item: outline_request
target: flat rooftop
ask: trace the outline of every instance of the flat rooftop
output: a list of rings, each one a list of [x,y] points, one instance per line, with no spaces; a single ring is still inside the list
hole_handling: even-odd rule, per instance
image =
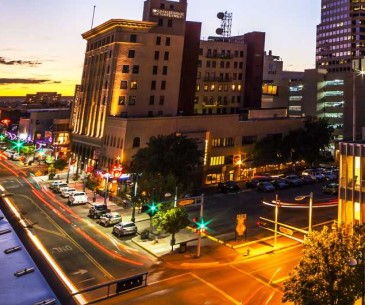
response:
[[[0,277],[0,304],[22,305],[61,304],[37,267],[31,257],[1,210],[0,211],[0,263],[1,268]],[[25,269],[29,269],[30,272],[23,275],[16,276],[15,274],[18,270],[21,275]],[[16,247],[20,247],[20,250],[12,252],[10,249]],[[6,250],[12,253],[5,254]]]

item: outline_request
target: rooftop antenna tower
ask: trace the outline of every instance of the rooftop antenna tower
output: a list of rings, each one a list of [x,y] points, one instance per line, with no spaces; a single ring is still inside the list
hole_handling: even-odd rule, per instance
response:
[[[232,17],[232,13],[228,13],[227,11],[225,12],[220,12],[217,14],[217,18],[221,20],[221,27],[216,29],[216,34],[225,37],[230,37],[231,35]]]
[[[91,30],[93,27],[95,13],[95,9],[96,7],[94,4],[93,10],[92,21],[91,26]]]

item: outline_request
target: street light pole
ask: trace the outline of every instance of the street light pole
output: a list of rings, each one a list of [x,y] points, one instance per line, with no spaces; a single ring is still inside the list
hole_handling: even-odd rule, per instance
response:
[[[352,92],[353,98],[352,96],[353,110],[353,116],[352,135],[352,139],[355,143],[356,139],[356,96],[355,98],[356,92],[356,88],[355,84],[356,78],[355,72],[356,73],[355,67],[353,67],[352,76],[353,74],[352,81],[353,81],[352,88]]]
[[[275,207],[275,224],[274,241],[274,247],[276,247],[277,243],[277,236],[278,219],[279,205],[278,194],[276,194]]]
[[[200,257],[201,247],[201,241],[202,233],[200,228],[198,234],[198,239],[197,252],[196,257],[198,258]],[[202,194],[201,197],[200,214],[199,218],[200,220],[201,222],[203,218],[203,208],[204,198],[204,194]]]
[[[109,173],[107,173],[106,176],[106,182],[104,192],[104,204],[107,205],[108,188],[109,177]]]
[[[67,173],[66,182],[68,185],[69,181],[70,167],[71,161],[71,157],[69,157],[68,164],[68,169]]]
[[[309,217],[308,232],[310,233],[312,230],[312,218],[313,202],[313,192],[310,192],[309,199],[310,197],[309,206]]]
[[[134,186],[134,196],[133,200],[132,215],[131,220],[134,224],[135,220],[135,207],[137,195],[138,183],[138,173],[136,176],[136,180]]]

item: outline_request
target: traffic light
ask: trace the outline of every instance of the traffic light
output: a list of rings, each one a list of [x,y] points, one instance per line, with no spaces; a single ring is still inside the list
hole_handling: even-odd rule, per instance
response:
[[[153,217],[158,211],[158,206],[153,202],[147,206],[149,207],[146,213],[151,217]]]
[[[205,233],[207,229],[207,225],[208,223],[203,220],[205,219],[198,217],[193,217],[193,219],[192,219],[196,226],[195,230],[194,231],[196,232]]]
[[[256,224],[258,227],[262,227],[266,228],[267,226],[267,222],[261,221],[263,220],[258,220],[256,223]]]

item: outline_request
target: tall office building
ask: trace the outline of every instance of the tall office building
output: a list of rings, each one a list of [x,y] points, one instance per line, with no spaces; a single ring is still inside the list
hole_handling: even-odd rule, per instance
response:
[[[107,117],[121,117],[125,118],[186,115],[193,113],[194,107],[195,81],[196,81],[201,23],[186,21],[187,1],[146,0],[144,4],[143,21],[119,19],[112,19],[88,31],[82,35],[87,42],[82,78],[78,93],[77,100],[73,108],[73,151],[79,155],[83,155],[85,159],[95,159],[95,155],[101,155],[102,139],[105,135],[105,124]]]
[[[358,70],[362,70],[365,65],[364,59],[365,55],[365,12],[363,0],[322,0],[321,5],[321,22],[317,27],[316,66],[321,69],[325,69],[327,73],[325,80],[331,83],[335,83],[336,87],[327,94],[319,98],[317,107],[319,116],[327,118],[334,121],[337,126],[343,126],[342,135],[338,139],[344,138],[345,139],[359,138],[361,131],[361,127],[365,125],[365,103],[361,102],[361,97],[365,94],[364,81],[362,77],[358,77],[356,73]]]

